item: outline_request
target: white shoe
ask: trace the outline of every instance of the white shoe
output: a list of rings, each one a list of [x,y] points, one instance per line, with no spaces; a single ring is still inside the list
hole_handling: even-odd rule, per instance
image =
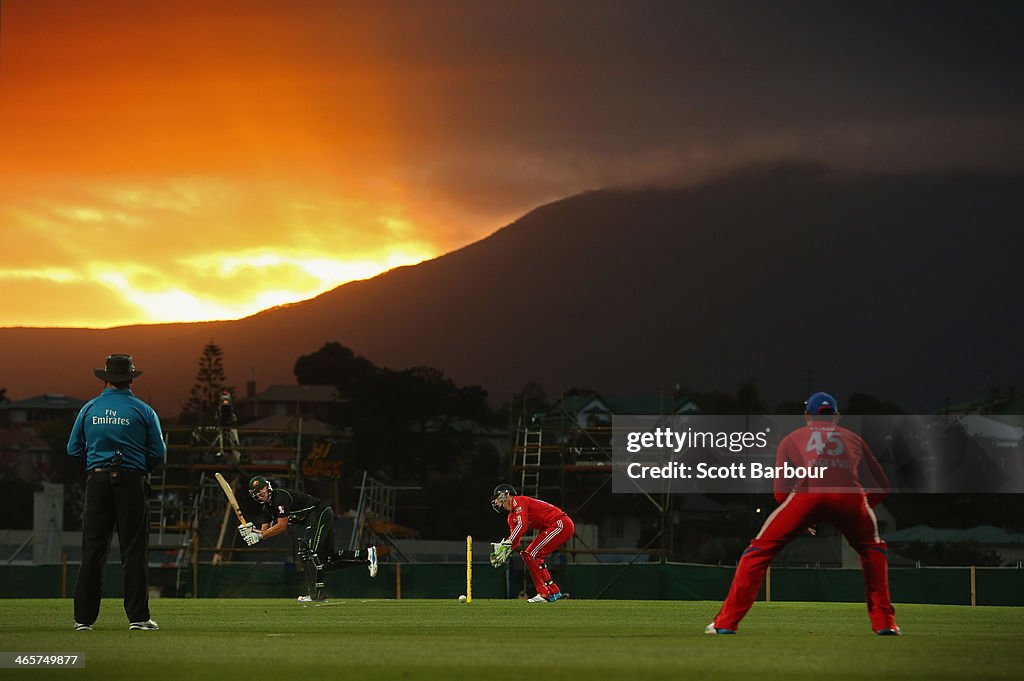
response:
[[[371,578],[376,577],[378,570],[377,551],[375,546],[370,546],[367,551],[369,564],[368,567],[369,574]]]
[[[159,630],[159,627],[156,622],[151,619],[147,620],[148,621],[130,623],[129,630],[140,630],[144,631]]]
[[[545,603],[549,602],[546,597],[540,594],[538,594],[533,597],[529,599],[527,599],[526,603]]]
[[[92,631],[92,626],[88,624],[76,623],[74,629],[76,631]]]
[[[300,595],[297,599],[298,602],[312,602],[312,598],[308,595]]]

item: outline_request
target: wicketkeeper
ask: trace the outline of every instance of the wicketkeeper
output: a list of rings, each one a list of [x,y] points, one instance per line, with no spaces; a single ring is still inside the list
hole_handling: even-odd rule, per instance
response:
[[[297,597],[300,602],[326,602],[323,573],[330,570],[364,566],[368,568],[371,578],[377,575],[377,560],[376,549],[373,545],[364,550],[350,550],[334,551],[334,516],[331,507],[323,501],[312,496],[282,488],[274,488],[267,478],[258,475],[249,481],[248,489],[252,497],[259,503],[265,520],[258,531],[251,522],[238,527],[239,533],[250,547],[263,539],[278,535],[286,531],[290,522],[305,523],[304,535],[299,541],[298,557],[303,560],[307,582],[307,594]]]
[[[491,563],[495,568],[505,564],[513,551],[519,544],[527,529],[539,529],[539,534],[520,555],[533,580],[537,593],[528,603],[554,602],[564,597],[558,585],[553,581],[545,561],[552,552],[571,538],[575,530],[574,523],[565,512],[549,503],[526,496],[517,496],[516,490],[510,484],[500,484],[494,489],[491,504],[495,512],[507,511],[510,534],[506,539],[492,544]]]
[[[872,509],[888,495],[889,481],[866,442],[858,435],[835,424],[839,414],[834,397],[820,391],[807,400],[805,414],[806,425],[785,437],[777,447],[776,466],[825,467],[822,478],[795,481],[775,478],[775,496],[780,505],[773,511],[741,557],[728,595],[720,611],[704,631],[708,634],[735,634],[741,620],[753,604],[772,559],[791,540],[821,521],[831,524],[841,531],[860,557],[865,582],[867,607],[872,628],[879,635],[901,635],[896,624],[888,587],[886,545],[879,537],[877,522]],[[862,463],[873,480],[867,493],[862,486],[858,472]]]

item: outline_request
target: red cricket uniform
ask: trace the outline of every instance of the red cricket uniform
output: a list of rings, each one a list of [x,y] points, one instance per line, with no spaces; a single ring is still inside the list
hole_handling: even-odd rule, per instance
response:
[[[865,582],[868,613],[874,631],[896,628],[887,579],[886,544],[879,538],[876,518],[871,508],[886,496],[889,486],[888,480],[867,444],[860,436],[829,421],[814,420],[785,437],[777,448],[776,465],[827,467],[818,478],[791,480],[775,477],[775,495],[780,504],[767,519],[758,534],[741,556],[729,594],[714,621],[715,628],[735,630],[755,600],[771,560],[793,538],[818,522],[827,522],[839,529],[860,556]],[[865,463],[873,480],[868,483],[869,492],[865,492],[858,475],[860,464]]]
[[[573,521],[559,508],[546,502],[526,496],[513,496],[508,517],[510,533],[508,538],[515,550],[527,529],[537,529],[541,532],[520,554],[533,580],[538,593],[546,597],[561,591],[553,581],[545,563],[546,557],[573,536],[575,529]]]

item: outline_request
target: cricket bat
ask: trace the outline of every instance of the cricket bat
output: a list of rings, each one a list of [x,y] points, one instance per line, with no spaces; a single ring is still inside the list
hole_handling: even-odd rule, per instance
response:
[[[232,488],[222,475],[218,471],[215,475],[216,480],[220,485],[228,499],[229,502],[241,524],[244,525],[247,523],[240,509]]]

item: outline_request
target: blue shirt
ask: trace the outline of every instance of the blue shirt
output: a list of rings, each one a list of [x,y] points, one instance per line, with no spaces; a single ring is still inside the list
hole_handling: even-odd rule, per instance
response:
[[[159,420],[155,412],[149,405],[135,397],[130,389],[106,388],[100,395],[84,405],[77,417],[67,445],[68,456],[83,460],[87,471],[111,465],[115,452],[121,451],[123,468],[148,472],[165,459],[166,449]]]

